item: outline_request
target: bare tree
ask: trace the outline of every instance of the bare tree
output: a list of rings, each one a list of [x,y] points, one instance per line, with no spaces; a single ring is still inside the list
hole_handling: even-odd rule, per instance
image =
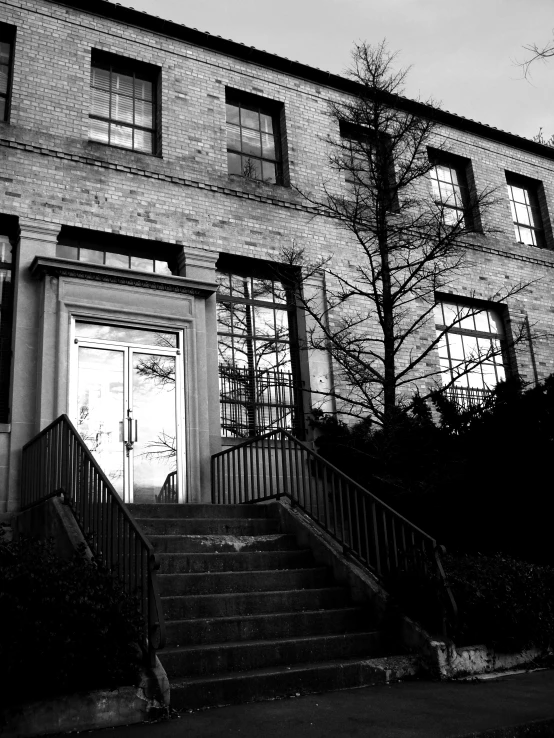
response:
[[[326,283],[326,305],[313,297],[302,295],[300,278],[297,287],[300,301],[311,319],[307,342],[309,347],[330,352],[335,369],[335,387],[329,394],[337,399],[340,412],[356,416],[371,415],[378,424],[388,426],[404,396],[427,385],[426,397],[435,389],[440,372],[432,355],[447,332],[484,309],[477,307],[460,308],[430,342],[421,342],[422,330],[432,325],[437,293],[446,293],[461,272],[471,266],[468,243],[477,220],[496,200],[495,191],[470,189],[459,203],[461,190],[453,187],[445,194],[434,191],[431,176],[435,163],[429,153],[429,146],[441,153],[441,136],[433,120],[416,112],[422,107],[406,105],[401,95],[407,70],[394,71],[395,54],[390,54],[384,42],[374,48],[365,43],[355,45],[349,77],[357,84],[357,94],[347,101],[330,104],[330,115],[341,135],[326,139],[330,149],[329,163],[338,177],[324,185],[322,194],[300,193],[317,208],[320,216],[333,219],[354,244],[356,265],[350,274],[337,266],[333,257],[308,262],[305,251],[295,244],[284,252],[285,261],[298,267],[302,282],[323,270]],[[485,362],[491,362],[502,350],[499,343],[490,342],[488,347],[480,346],[460,364],[447,386]],[[521,291],[525,285],[521,284],[486,297],[499,303]],[[511,343],[517,343],[524,334],[520,331]]]

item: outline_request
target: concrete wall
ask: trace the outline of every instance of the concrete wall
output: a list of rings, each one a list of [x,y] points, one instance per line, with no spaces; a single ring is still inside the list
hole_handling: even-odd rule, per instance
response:
[[[329,167],[326,136],[339,134],[327,113],[328,103],[343,95],[334,89],[189,43],[44,0],[15,1],[0,6],[0,19],[17,27],[10,123],[0,123],[0,213],[19,217],[22,231],[16,266],[16,296],[11,433],[0,434],[0,475],[10,475],[0,491],[0,511],[18,508],[17,482],[21,445],[66,405],[64,324],[71,309],[64,306],[63,285],[31,278],[28,267],[36,255],[52,256],[61,226],[78,226],[96,231],[99,245],[105,231],[182,247],[182,275],[207,281],[219,252],[279,261],[281,249],[295,242],[313,256],[330,258],[337,273],[351,275],[360,258],[355,244],[336,224],[315,216],[299,192],[320,193],[324,181],[337,188],[343,185]],[[499,143],[490,137],[444,127],[437,141],[456,154],[470,159],[477,190],[498,186],[498,201],[483,216],[485,230],[495,229],[494,236],[472,236],[472,267],[452,283],[452,293],[486,299],[520,280],[535,281],[529,291],[510,300],[507,313],[516,326],[527,317],[538,331],[553,331],[554,252],[516,244],[505,185],[505,170],[528,176],[543,182],[547,208],[554,212],[554,162],[545,148],[545,157]],[[90,55],[93,47],[158,66],[161,76],[161,156],[149,156],[88,141]],[[287,186],[274,186],[227,175],[225,132],[225,90],[227,86],[283,103],[287,159]],[[189,314],[186,307],[168,310],[176,321],[193,320],[197,326],[190,376],[192,395],[204,419],[190,420],[196,437],[198,477],[206,477],[210,455],[219,444],[214,300],[196,301]],[[554,347],[545,338],[517,357],[517,368],[525,379],[542,378],[554,370]],[[125,292],[149,321],[161,308],[157,298],[138,288]],[[333,379],[323,357],[313,355],[309,375],[314,387],[331,385]],[[124,291],[113,289],[107,302],[99,297],[104,288],[98,287],[98,300],[119,311]],[[422,344],[434,334],[431,323],[421,333]],[[428,357],[429,369],[438,367],[438,357]],[[88,291],[89,307],[97,299]]]

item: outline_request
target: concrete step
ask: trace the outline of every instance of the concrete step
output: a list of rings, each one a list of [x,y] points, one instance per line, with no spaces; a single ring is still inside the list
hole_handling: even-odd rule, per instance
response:
[[[267,505],[261,504],[223,504],[219,505],[207,504],[132,504],[128,506],[132,514],[137,518],[175,518],[179,519],[202,518],[216,519],[221,518],[259,518],[272,517]]]
[[[258,592],[176,596],[162,597],[162,607],[167,620],[230,617],[269,613],[296,612],[307,610],[325,609],[343,607],[349,603],[349,592],[345,587],[335,587],[264,592],[262,597]]]
[[[210,535],[152,535],[148,538],[158,553],[187,553],[231,552],[281,550],[294,550],[297,546],[295,536],[277,533],[260,536]]]
[[[225,673],[213,676],[170,680],[171,704],[175,710],[193,709],[266,700],[300,694],[317,693],[372,685],[417,676],[420,667],[416,657],[394,656],[388,658],[366,659],[356,658],[262,668],[244,672]]]
[[[299,550],[288,551],[258,551],[211,553],[158,553],[158,559],[160,563],[160,574],[193,572],[202,573],[226,572],[233,571],[238,572],[277,569],[289,569],[306,568],[315,564],[311,550]]]
[[[379,656],[385,654],[385,637],[380,631],[313,636],[290,639],[263,640],[167,648],[158,654],[169,678],[216,674],[223,672],[244,671],[266,667],[311,662]]]
[[[359,607],[351,607],[337,609],[227,617],[220,618],[172,621],[166,622],[167,647],[200,644],[220,643],[288,638],[361,631],[370,627],[366,613]]]
[[[267,570],[240,572],[216,572],[209,574],[190,573],[186,574],[162,574],[158,575],[161,596],[180,595],[196,595],[232,592],[258,592],[297,589],[302,589],[324,586],[329,583],[329,575],[327,567],[313,567],[304,569]]]
[[[158,518],[153,518],[140,518],[139,523],[146,536],[161,535],[220,535],[243,536],[255,536],[279,533],[279,520],[260,517],[250,518]]]

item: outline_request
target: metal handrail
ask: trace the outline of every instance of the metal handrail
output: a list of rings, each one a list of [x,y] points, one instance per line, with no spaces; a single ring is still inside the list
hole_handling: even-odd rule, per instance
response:
[[[212,456],[212,502],[216,504],[259,502],[286,497],[336,540],[348,554],[381,579],[400,572],[412,572],[428,574],[430,569],[441,584],[443,607],[443,623],[446,630],[447,619],[455,623],[457,619],[457,607],[444,572],[436,540],[308,447],[284,429],[276,429],[233,446]]]
[[[155,497],[156,503],[178,503],[177,475],[177,471],[172,472],[168,473],[160,491]]]
[[[152,545],[144,535],[133,516],[89,450],[68,416],[64,413],[23,446],[22,493],[22,509],[26,509],[56,494],[63,494],[64,502],[69,504],[95,558],[115,574],[128,594],[134,597],[144,622],[142,646],[152,666],[155,662],[155,652],[165,646],[165,626],[156,573],[159,567]]]

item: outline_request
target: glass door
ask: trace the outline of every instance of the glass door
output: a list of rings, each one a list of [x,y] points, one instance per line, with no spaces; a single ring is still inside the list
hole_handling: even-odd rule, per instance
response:
[[[181,429],[183,418],[182,396],[183,376],[178,334],[162,333],[148,330],[105,326],[77,321],[75,325],[75,352],[73,360],[73,415],[80,434],[105,473],[126,502],[144,503],[184,501],[184,461]]]

